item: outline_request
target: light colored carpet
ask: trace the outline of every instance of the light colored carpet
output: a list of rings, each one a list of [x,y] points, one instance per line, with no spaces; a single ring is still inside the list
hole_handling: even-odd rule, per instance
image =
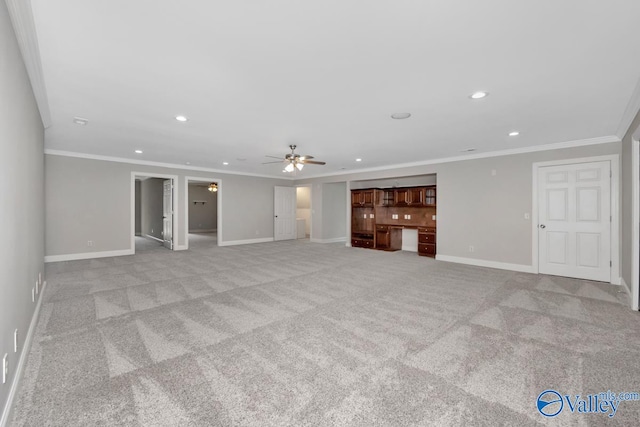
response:
[[[623,402],[612,420],[601,414],[572,414],[567,411],[549,421],[536,411],[536,398],[546,388],[579,395],[604,391],[640,391],[640,316],[624,306],[617,287],[592,282],[472,267],[436,261],[405,252],[384,252],[297,240],[221,248],[194,241],[189,251],[173,252],[152,244],[133,256],[48,264],[45,299],[13,419],[13,426],[87,426],[92,425],[163,426],[320,426],[605,425],[636,425],[640,417],[640,402]]]

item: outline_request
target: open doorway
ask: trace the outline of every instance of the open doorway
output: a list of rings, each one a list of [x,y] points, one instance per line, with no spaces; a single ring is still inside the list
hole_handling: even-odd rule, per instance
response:
[[[311,186],[301,186],[296,188],[296,235],[297,239],[309,239],[311,236],[312,211],[311,206]]]
[[[132,217],[131,248],[134,253],[139,251],[165,248],[173,251],[175,244],[173,231],[177,229],[176,206],[176,176],[161,175],[133,172],[132,177]]]
[[[186,177],[186,204],[185,227],[187,231],[187,248],[205,248],[219,245],[219,237],[221,220],[220,215],[220,198],[222,186],[221,180],[211,177]]]

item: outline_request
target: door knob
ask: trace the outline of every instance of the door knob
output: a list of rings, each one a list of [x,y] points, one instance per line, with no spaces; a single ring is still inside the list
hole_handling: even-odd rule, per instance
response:
[[[541,224],[538,226],[542,229],[546,228],[546,225],[542,224]]]

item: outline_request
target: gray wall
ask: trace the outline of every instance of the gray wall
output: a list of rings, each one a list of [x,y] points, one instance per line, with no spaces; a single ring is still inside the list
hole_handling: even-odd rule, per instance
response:
[[[341,238],[346,238],[346,217],[345,213],[347,209],[346,183],[328,183],[323,185],[322,221],[323,222],[322,231],[322,239],[325,240]]]
[[[422,176],[402,177],[387,179],[379,179],[359,181],[352,181],[350,187],[351,189],[374,188],[383,188],[411,186],[434,185],[438,184],[436,175],[420,175]]]
[[[50,256],[130,249],[132,220],[131,215],[132,191],[132,172],[177,176],[178,197],[177,201],[178,227],[174,230],[175,244],[185,247],[187,238],[185,223],[185,177],[214,175],[220,182],[220,206],[219,213],[223,222],[222,230],[218,230],[218,239],[225,242],[269,238],[273,237],[273,186],[293,186],[293,180],[275,179],[141,165],[54,155],[45,155],[47,204],[46,225],[46,255]],[[93,240],[93,247],[87,248],[87,240]]]
[[[458,257],[531,266],[532,258],[532,221],[524,219],[524,214],[532,212],[532,163],[537,162],[621,153],[621,143],[609,143],[571,148],[452,162],[390,170],[358,173],[299,180],[296,185],[313,183],[314,212],[326,212],[316,207],[316,201],[322,202],[321,196],[316,197],[316,190],[322,188],[322,184],[331,182],[373,180],[430,174],[437,174],[438,196],[437,219],[438,228],[437,241],[439,254]],[[325,223],[321,218],[315,218],[314,225]],[[476,248],[473,253],[468,252],[470,244]],[[496,176],[490,175],[495,168]]]
[[[142,235],[152,236],[163,241],[163,199],[164,189],[163,187],[164,179],[154,178],[148,178],[141,181],[141,229]]]
[[[208,184],[189,184],[189,192],[188,197],[189,203],[188,207],[189,211],[189,223],[188,227],[189,231],[213,231],[217,229],[217,192],[212,192],[208,190]],[[200,203],[194,204],[194,201],[205,201],[205,204]]]
[[[0,2],[0,151],[0,222],[3,226],[3,241],[0,247],[0,357],[7,353],[9,357],[9,375],[7,383],[0,386],[0,411],[4,411],[11,385],[14,380],[18,362],[36,304],[31,301],[31,290],[43,269],[44,241],[44,173],[43,150],[44,132],[42,123],[9,17],[5,2]],[[19,329],[19,348],[16,354],[13,348],[13,334],[15,329]]]
[[[141,235],[141,229],[142,231],[141,224],[141,181],[136,180],[135,185],[135,235]]]
[[[633,220],[632,215],[633,209],[632,202],[633,198],[632,189],[632,145],[631,143],[633,134],[640,126],[640,111],[636,116],[628,132],[623,139],[622,146],[622,159],[621,163],[622,187],[621,208],[622,212],[621,225],[621,276],[630,288],[632,285],[632,257]]]

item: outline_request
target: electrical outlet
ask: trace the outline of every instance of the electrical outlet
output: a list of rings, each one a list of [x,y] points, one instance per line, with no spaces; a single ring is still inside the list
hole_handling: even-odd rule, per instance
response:
[[[14,353],[17,353],[18,349],[18,329],[15,329],[14,334]]]
[[[469,252],[474,252],[474,247],[475,246],[471,245],[469,247]]]
[[[529,220],[530,218],[530,214],[528,213],[524,213],[524,218],[525,220]]]
[[[93,246],[93,242],[92,240],[88,240],[87,242],[87,246],[91,247]]]
[[[5,354],[2,361],[2,384],[5,384],[8,376],[8,354]]]

